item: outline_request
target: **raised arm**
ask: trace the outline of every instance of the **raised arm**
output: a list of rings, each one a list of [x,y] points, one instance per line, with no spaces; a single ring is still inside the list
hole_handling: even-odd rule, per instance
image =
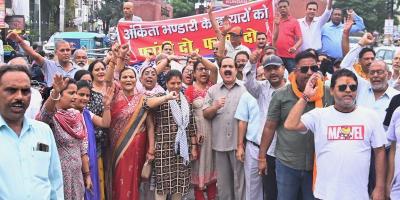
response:
[[[331,10],[332,9],[332,5],[333,1],[332,0],[328,0],[327,6],[327,10]]]
[[[324,12],[320,17],[319,22],[318,20],[319,26],[321,29],[325,24],[325,23],[329,21],[332,11],[331,8],[332,10],[332,0],[328,0],[327,7],[326,5],[326,10]]]
[[[341,45],[342,43],[342,48],[343,56],[345,56],[349,51],[350,47],[350,43],[349,39],[350,35],[350,30],[352,26],[354,21],[352,16],[349,16],[346,20],[345,24],[344,25],[342,38]]]
[[[361,32],[359,31],[364,31],[365,29],[365,27],[363,19],[359,16],[353,11],[353,16],[352,14],[355,23],[352,27],[350,32],[352,33]]]
[[[272,46],[276,47],[276,43],[278,39],[279,33],[279,26],[281,18],[279,11],[274,12],[276,13],[274,19],[274,24],[273,35]]]
[[[319,77],[317,73],[314,73],[310,78],[307,83],[306,87],[303,92],[304,98],[300,98],[290,111],[288,115],[284,124],[284,126],[287,130],[294,131],[302,132],[307,131],[306,127],[300,119],[307,104],[307,99],[308,99],[316,94],[317,89],[316,84]]]
[[[173,55],[169,55],[163,54],[164,58],[157,64],[156,63],[156,67],[155,67],[157,75],[161,73],[166,70],[169,66],[171,61],[179,62],[182,58],[181,56]]]
[[[261,89],[262,85],[256,79],[256,74],[257,62],[260,58],[260,56],[262,49],[257,49],[250,55],[250,59],[247,63],[243,69],[244,77],[244,85],[249,93],[254,97],[257,99],[258,98],[261,91]]]
[[[231,24],[228,17],[226,15],[223,20],[223,24],[221,32],[222,37],[218,38],[219,43],[218,44],[217,58],[221,59],[226,56],[226,51],[225,45],[226,41],[225,37],[228,33],[231,28]]]
[[[363,48],[368,45],[373,43],[374,39],[375,39],[372,35],[371,33],[365,33],[356,46],[352,48],[344,58],[342,62],[341,63],[341,68],[346,68],[351,70],[353,68],[353,64],[358,57],[358,55]]]
[[[109,127],[111,122],[111,118],[110,105],[113,98],[113,97],[115,86],[111,87],[107,87],[105,95],[103,97],[103,102],[104,108],[103,112],[102,117],[95,115],[94,115],[92,120],[93,120],[94,125],[95,125],[102,128],[107,128]]]
[[[28,46],[24,41],[16,32],[13,31],[9,33],[6,38],[9,39],[10,39],[19,44],[20,47],[24,50],[26,54],[33,58],[36,62],[37,63],[41,66],[44,64],[45,60],[45,58],[43,57],[35,51],[34,51],[32,47]]]
[[[62,75],[57,74],[54,76],[53,87],[53,88],[51,92],[50,91],[50,95],[45,102],[43,106],[42,110],[48,113],[54,113],[56,110],[56,104],[61,97],[61,91],[66,87],[69,80],[69,78],[63,79]]]
[[[217,82],[218,74],[218,69],[216,65],[208,60],[209,59],[205,59],[201,56],[195,51],[191,53],[190,56],[192,59],[200,61],[202,65],[204,65],[206,69],[208,69],[210,72],[210,79],[209,79],[212,84],[215,84]]]
[[[208,6],[207,11],[209,18],[210,21],[213,29],[215,31],[217,39],[218,41],[221,38],[223,38],[221,31],[219,28],[219,26],[213,13],[213,6],[212,4],[214,3],[210,3]]]

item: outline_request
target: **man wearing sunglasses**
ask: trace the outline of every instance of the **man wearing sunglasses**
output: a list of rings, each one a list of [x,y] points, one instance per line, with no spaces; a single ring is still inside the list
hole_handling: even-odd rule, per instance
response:
[[[368,61],[367,58],[371,58],[375,55],[365,50],[365,47],[372,44],[375,39],[371,33],[365,33],[356,46],[352,48],[342,61],[341,66],[343,68],[347,68],[355,72],[359,80],[359,87],[357,93],[357,105],[364,106],[374,110],[377,112],[380,125],[382,126],[385,118],[386,112],[392,98],[400,92],[390,86],[388,82],[389,82],[391,75],[390,69],[384,61],[374,61],[374,59]],[[374,187],[375,181],[374,167],[376,167],[372,161],[371,163],[369,185],[369,192],[371,193]],[[360,54],[359,62],[368,64],[368,68],[361,67],[363,73],[361,73],[357,65],[349,64],[352,59],[358,55],[356,54]],[[374,159],[374,155],[372,153],[372,160]],[[364,52],[363,56],[360,55]],[[389,147],[390,143],[386,146]]]
[[[315,143],[315,148],[317,172],[314,194],[317,199],[369,199],[368,189],[367,185],[368,181],[369,168],[371,157],[371,150],[374,150],[376,171],[376,186],[372,194],[372,199],[384,199],[385,177],[386,166],[385,162],[385,151],[384,147],[387,142],[383,127],[380,122],[379,117],[375,111],[361,106],[356,106],[356,100],[358,85],[358,79],[354,73],[347,69],[341,69],[334,73],[331,80],[330,93],[334,96],[335,105],[323,108],[317,108],[304,114],[304,110],[309,101],[311,96],[315,95],[318,89],[316,85],[317,75],[313,75],[309,80],[303,94],[303,98],[299,99],[290,112],[284,125],[286,129],[293,131],[292,134],[303,134],[310,130],[313,134]]]
[[[312,191],[312,174],[314,158],[314,141],[311,131],[307,134],[293,134],[284,127],[284,122],[290,110],[299,99],[303,97],[303,92],[307,82],[313,74],[318,74],[317,57],[308,51],[304,51],[297,54],[295,58],[296,66],[295,70],[289,77],[291,83],[276,91],[272,97],[268,109],[267,120],[264,126],[259,153],[259,173],[263,173],[274,163],[268,163],[266,157],[266,153],[270,146],[276,131],[277,141],[276,139],[275,154],[276,158],[275,162],[277,187],[278,191],[278,199],[283,200],[289,200],[298,199],[309,200],[314,199]],[[333,99],[329,92],[329,87],[325,86],[320,78],[318,82],[319,91],[315,96],[311,97],[310,101],[307,105],[304,112],[308,112],[316,107],[321,107],[333,104]]]

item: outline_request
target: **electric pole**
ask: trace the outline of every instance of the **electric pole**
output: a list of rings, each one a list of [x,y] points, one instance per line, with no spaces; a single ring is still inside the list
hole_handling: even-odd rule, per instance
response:
[[[394,15],[394,0],[387,0],[386,3],[386,9],[389,15],[388,16],[389,19],[393,19]]]
[[[65,0],[60,0],[60,7],[59,5],[60,11],[59,26],[59,30],[60,32],[64,32],[64,22],[65,6]]]

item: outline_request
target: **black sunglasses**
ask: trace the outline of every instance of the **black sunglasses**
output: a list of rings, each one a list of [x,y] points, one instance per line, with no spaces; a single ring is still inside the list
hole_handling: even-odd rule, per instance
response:
[[[357,90],[357,85],[355,84],[348,85],[344,84],[342,85],[338,85],[338,88],[340,92],[344,92],[347,88],[348,86],[349,88],[352,92],[353,92]]]
[[[317,72],[319,71],[319,67],[317,65],[313,65],[311,66],[301,66],[299,70],[301,71],[299,72],[306,74],[309,70],[310,68],[312,72]]]

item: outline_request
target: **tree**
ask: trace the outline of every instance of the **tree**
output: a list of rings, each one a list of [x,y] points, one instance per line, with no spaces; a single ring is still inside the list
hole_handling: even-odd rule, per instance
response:
[[[356,13],[364,19],[364,22],[368,31],[372,31],[377,30],[382,32],[384,25],[384,20],[387,19],[388,13],[389,13],[386,8],[386,0],[375,0],[371,1],[359,0],[336,0],[334,6],[345,10],[350,8],[354,9]],[[395,7],[400,6],[400,0],[395,0]],[[398,13],[395,9],[394,13],[395,17]],[[396,18],[395,21],[396,24]]]
[[[171,4],[173,7],[173,17],[176,18],[184,17],[188,16],[196,14],[195,13],[195,7],[194,2],[190,1],[174,0],[172,0],[171,3]]]
[[[96,16],[98,16],[103,22],[103,27],[104,33],[108,33],[110,27],[116,25],[118,21],[123,15],[122,9],[123,1],[117,0],[104,0],[102,4],[100,11],[96,11]]]

